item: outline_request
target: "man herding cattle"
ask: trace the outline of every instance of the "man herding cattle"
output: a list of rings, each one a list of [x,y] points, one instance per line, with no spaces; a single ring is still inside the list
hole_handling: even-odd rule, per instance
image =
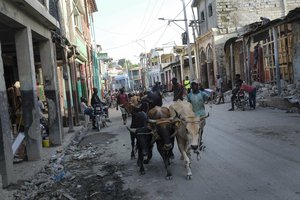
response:
[[[187,98],[188,100],[192,105],[193,112],[194,112],[196,117],[201,117],[206,115],[205,110],[205,103],[208,99],[209,98],[208,94],[199,90],[199,85],[197,82],[193,81],[191,84],[191,87],[192,91],[188,94]],[[203,128],[202,131],[200,135],[200,141],[201,141],[200,145],[200,149],[201,151],[203,147],[202,144]],[[205,124],[205,120],[203,120],[203,127]]]

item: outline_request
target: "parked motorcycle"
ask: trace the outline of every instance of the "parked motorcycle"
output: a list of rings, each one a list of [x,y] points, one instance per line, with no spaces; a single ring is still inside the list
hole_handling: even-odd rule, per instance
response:
[[[100,129],[107,126],[106,121],[107,116],[108,112],[108,106],[101,106],[101,104],[98,104],[94,105],[94,112],[95,122],[95,126],[96,126],[98,131],[100,131]]]

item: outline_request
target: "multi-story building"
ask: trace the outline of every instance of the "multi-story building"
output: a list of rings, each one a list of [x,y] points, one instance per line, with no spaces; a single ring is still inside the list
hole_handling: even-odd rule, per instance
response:
[[[131,84],[132,89],[137,90],[139,90],[142,86],[142,67],[136,67],[128,69],[128,75],[130,82],[131,80],[130,86]]]
[[[59,1],[59,19],[62,29],[61,34],[68,39],[69,43],[68,55],[65,68],[63,62],[58,61],[58,71],[60,90],[62,91],[61,96],[61,106],[64,119],[75,118],[75,123],[78,123],[78,113],[80,112],[79,105],[80,104],[79,100],[82,96],[88,100],[91,96],[91,92],[94,85],[100,89],[99,68],[96,52],[96,46],[93,33],[93,12],[97,12],[97,6],[94,0],[81,0],[77,1],[72,0],[68,1]],[[70,124],[73,121],[68,120]],[[71,97],[68,97],[69,93]]]
[[[11,132],[13,131],[14,137],[23,137],[18,133],[23,132],[26,140],[26,153],[28,160],[37,160],[42,158],[42,137],[40,131],[40,117],[37,96],[41,94],[37,90],[42,84],[49,111],[48,115],[49,121],[49,135],[51,144],[60,145],[63,137],[61,116],[59,106],[59,92],[57,82],[57,78],[56,51],[64,48],[65,40],[62,38],[53,38],[53,30],[60,30],[59,24],[50,9],[49,1],[41,0],[2,0],[0,6],[0,94],[0,100],[1,104],[0,119],[0,142],[0,165],[3,187],[16,180],[12,176],[13,165],[12,159],[17,149],[12,149]],[[15,130],[10,129],[15,125],[22,128]],[[52,42],[57,40],[57,44]]]
[[[192,4],[197,10],[197,27],[199,34],[195,41],[198,54],[197,62],[199,62],[199,75],[201,82],[207,87],[214,87],[216,74],[219,74],[226,80],[232,79],[231,72],[226,69],[224,54],[224,44],[228,39],[239,35],[239,32],[243,26],[267,18],[271,20],[284,16],[288,13],[288,11],[300,5],[300,0],[245,0],[241,1],[237,0],[193,0]]]

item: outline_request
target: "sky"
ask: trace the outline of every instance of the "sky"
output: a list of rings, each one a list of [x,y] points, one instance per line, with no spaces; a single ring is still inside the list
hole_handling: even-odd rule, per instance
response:
[[[103,53],[108,53],[108,56],[116,60],[124,58],[130,60],[134,63],[138,63],[138,58],[141,53],[147,52],[156,47],[163,48],[165,53],[170,53],[170,46],[177,45],[181,45],[181,34],[185,28],[185,24],[184,21],[171,22],[168,26],[168,20],[157,20],[159,18],[183,20],[184,16],[182,0],[96,0],[98,12],[94,13],[94,17],[95,39],[97,44],[101,45]],[[187,19],[192,21],[193,17],[191,7],[192,0],[185,0]]]

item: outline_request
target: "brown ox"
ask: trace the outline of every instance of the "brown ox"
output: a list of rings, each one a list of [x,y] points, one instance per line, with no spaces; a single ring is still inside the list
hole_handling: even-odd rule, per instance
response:
[[[192,177],[192,174],[190,165],[191,161],[190,156],[190,150],[192,149],[197,155],[197,159],[200,160],[200,145],[202,138],[203,129],[205,124],[205,120],[209,115],[202,117],[196,117],[192,109],[192,105],[188,102],[181,101],[177,101],[169,107],[171,116],[178,116],[178,123],[175,131],[178,147],[185,162],[187,173],[186,177],[189,181]]]
[[[173,156],[173,152],[172,152],[174,145],[174,130],[172,118],[170,118],[170,113],[168,108],[164,107],[155,106],[155,107],[151,109],[148,113],[148,118],[149,116],[148,122],[150,122],[150,128],[153,132],[154,133],[153,137],[154,137],[153,141],[155,141],[157,146],[157,149],[163,159],[164,163],[167,173],[166,177],[167,181],[172,179],[172,174],[170,170],[170,160]]]
[[[135,106],[138,106],[139,102],[140,104],[141,98],[142,97],[135,95],[130,98],[130,103]]]

